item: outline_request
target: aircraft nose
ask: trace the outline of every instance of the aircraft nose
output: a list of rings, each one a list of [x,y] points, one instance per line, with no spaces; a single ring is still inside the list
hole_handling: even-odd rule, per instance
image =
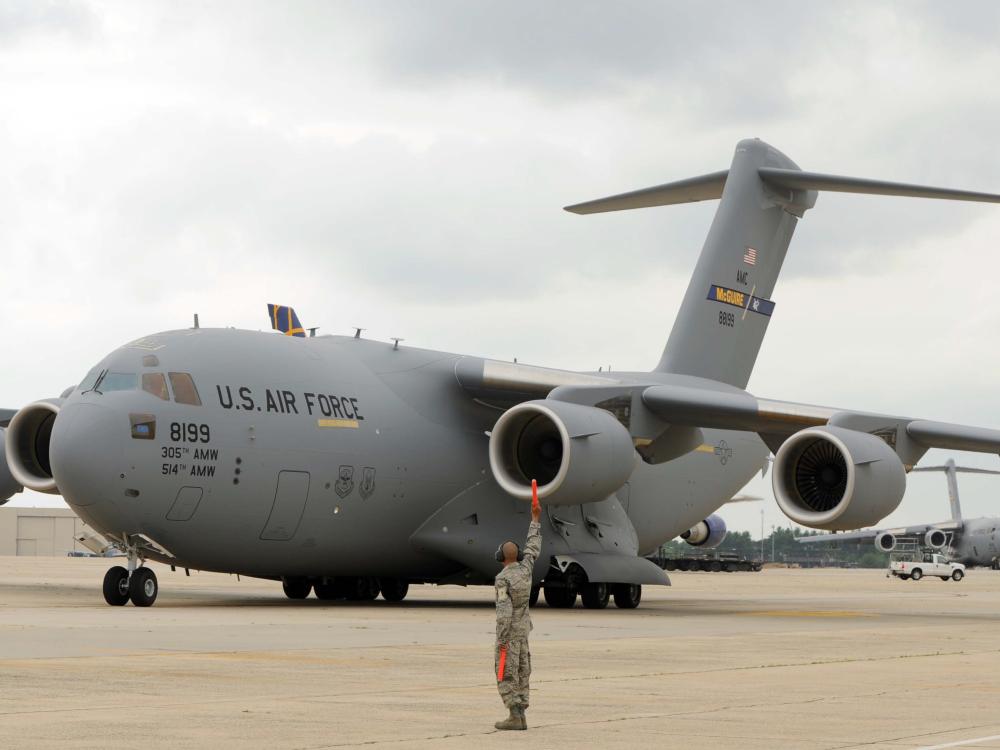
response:
[[[66,501],[72,505],[85,506],[92,505],[107,497],[117,485],[123,456],[122,445],[123,437],[128,437],[128,419],[105,406],[89,403],[76,403],[64,406],[53,426],[50,445],[50,454],[52,473],[59,490]]]

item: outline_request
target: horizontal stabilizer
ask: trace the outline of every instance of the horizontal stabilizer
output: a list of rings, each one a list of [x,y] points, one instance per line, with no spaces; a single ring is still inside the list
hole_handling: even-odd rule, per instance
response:
[[[766,167],[762,167],[757,170],[762,180],[770,186],[794,190],[811,190],[908,197],[1000,203],[1000,195],[987,193],[917,185],[886,181],[826,174],[796,170]]]
[[[994,470],[970,467],[941,465],[943,466],[919,466],[912,469],[911,472],[929,472],[933,471],[944,472],[953,471],[961,473],[969,473],[993,475],[1000,475],[1000,471]]]
[[[757,171],[762,181],[770,187],[782,190],[823,191],[892,196],[1000,203],[1000,194],[996,194],[828,174],[773,167],[759,167]],[[688,203],[721,198],[729,172],[725,170],[567,206],[564,210],[577,214],[589,214]]]
[[[720,198],[727,179],[728,170],[716,172],[647,188],[589,201],[565,207],[565,210],[577,214],[589,214],[695,202]]]

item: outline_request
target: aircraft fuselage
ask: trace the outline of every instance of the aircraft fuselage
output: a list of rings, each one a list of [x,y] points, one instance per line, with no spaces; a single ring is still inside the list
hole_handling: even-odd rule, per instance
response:
[[[456,355],[348,337],[291,338],[273,334],[227,329],[192,329],[152,335],[118,349],[98,364],[93,373],[109,372],[94,391],[92,376],[66,398],[53,428],[50,450],[53,476],[65,499],[92,528],[116,538],[142,533],[169,552],[178,566],[266,577],[358,575],[387,576],[430,581],[443,580],[482,558],[486,570],[496,545],[507,538],[521,539],[527,527],[527,505],[506,495],[492,481],[487,451],[490,430],[502,411],[470,396],[455,377]],[[768,448],[752,433],[706,429],[704,444],[691,453],[657,467],[639,463],[629,482],[616,496],[635,529],[637,548],[646,553],[709,515],[741,488],[765,462]],[[455,525],[442,533],[463,536],[463,563],[426,542],[418,530],[459,495],[492,520],[479,536]],[[584,510],[563,506],[545,516],[546,555],[571,545],[568,519]],[[198,394],[192,399],[186,375]]]

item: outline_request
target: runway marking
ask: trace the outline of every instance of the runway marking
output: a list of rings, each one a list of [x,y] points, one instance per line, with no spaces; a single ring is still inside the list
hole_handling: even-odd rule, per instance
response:
[[[814,611],[780,610],[769,610],[767,611],[756,611],[740,613],[751,616],[778,617],[805,617],[828,618],[855,618],[866,617],[871,618],[880,616],[876,614],[852,611],[824,611],[820,610]]]
[[[929,746],[921,746],[915,750],[942,750],[945,748],[949,748],[975,744],[995,740],[1000,740],[1000,734],[996,735],[982,737]]]

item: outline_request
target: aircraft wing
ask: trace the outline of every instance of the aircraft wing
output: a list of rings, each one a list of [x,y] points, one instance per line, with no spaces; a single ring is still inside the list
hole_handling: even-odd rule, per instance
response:
[[[963,523],[959,521],[947,521],[938,523],[920,524],[911,526],[880,529],[865,529],[856,531],[798,537],[796,541],[802,544],[874,540],[879,534],[887,533],[899,538],[923,536],[929,530],[940,530],[948,532],[953,532],[961,530]]]
[[[656,385],[645,388],[641,395],[642,403],[669,424],[756,431],[774,451],[788,436],[804,428],[827,425],[877,434],[894,446],[904,464],[911,468],[929,448],[938,448],[1000,454],[1000,430],[919,419],[759,398],[741,390],[714,390],[677,385]]]
[[[841,427],[877,435],[893,446],[906,468],[914,467],[928,449],[934,448],[1000,454],[1000,430],[899,416],[760,398],[742,389],[694,377],[676,376],[673,383],[654,383],[641,376],[613,373],[580,373],[463,356],[455,364],[455,376],[461,386],[479,398],[552,399],[606,408],[612,402],[628,406],[628,428],[638,446],[653,442],[669,428],[715,428],[757,432],[775,453],[787,437],[805,428],[823,426]],[[649,453],[643,457],[653,463],[677,457],[668,452],[651,459]]]

